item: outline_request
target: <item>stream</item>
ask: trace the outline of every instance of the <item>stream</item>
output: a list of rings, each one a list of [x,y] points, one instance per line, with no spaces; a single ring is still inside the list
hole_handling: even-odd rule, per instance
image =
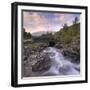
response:
[[[43,49],[43,53],[48,53],[50,58],[51,58],[51,62],[52,64],[49,70],[41,74],[44,76],[48,76],[57,75],[79,75],[80,73],[80,64],[73,63],[69,60],[65,59],[65,58],[60,51],[61,50],[59,50],[56,48],[53,47],[50,47],[46,48],[44,51]]]

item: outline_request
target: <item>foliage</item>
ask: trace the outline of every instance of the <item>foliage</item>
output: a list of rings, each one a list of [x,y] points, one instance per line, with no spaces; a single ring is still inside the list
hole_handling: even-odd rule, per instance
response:
[[[54,36],[56,40],[57,41],[58,47],[62,44],[63,48],[62,46],[62,51],[64,56],[67,56],[74,59],[71,59],[76,62],[80,62],[80,23],[76,23],[78,24],[73,24],[73,25],[68,27],[68,30],[65,30],[65,28],[62,28],[60,31],[56,32],[56,34]]]
[[[72,42],[73,38],[77,36],[78,35],[80,35],[80,24],[79,23],[74,25],[68,27],[68,28],[67,32],[63,27],[60,31],[56,32],[56,34],[54,36],[58,43],[59,42],[60,42],[64,44],[67,44]]]
[[[65,23],[63,27],[63,28],[65,31],[68,30],[68,25]]]
[[[31,34],[26,32],[24,28],[23,29],[23,35],[25,39],[29,39],[33,36]]]
[[[73,22],[73,24],[77,24],[78,22],[78,18],[76,16]]]

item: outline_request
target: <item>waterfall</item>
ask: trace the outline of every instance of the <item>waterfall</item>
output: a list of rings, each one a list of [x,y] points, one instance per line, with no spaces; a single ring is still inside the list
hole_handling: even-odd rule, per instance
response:
[[[50,58],[51,58],[51,64],[52,62],[51,68],[47,71],[42,74],[45,75],[49,75],[47,76],[52,75],[79,75],[80,73],[80,65],[79,64],[75,64],[71,62],[70,61],[70,60],[65,59],[61,52],[59,52],[61,51],[53,47],[49,47],[47,48],[44,50],[43,49],[43,53],[48,53]]]

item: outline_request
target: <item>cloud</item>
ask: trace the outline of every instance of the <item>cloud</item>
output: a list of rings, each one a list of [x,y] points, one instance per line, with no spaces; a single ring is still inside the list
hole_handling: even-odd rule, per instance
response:
[[[58,13],[44,12],[32,12],[24,11],[23,14],[23,26],[27,32],[32,32],[30,33],[41,31],[50,31],[48,30],[56,31],[60,29],[63,25],[63,24],[67,23],[68,25],[71,24],[76,16],[79,18],[80,18],[80,15],[78,14],[74,14],[62,13]]]
[[[32,32],[30,33],[34,32],[47,30],[45,29],[48,28],[48,24],[47,20],[43,17],[38,14],[40,13],[34,12],[30,13],[28,12],[24,12],[23,15],[23,20],[24,28],[25,28],[27,32]]]

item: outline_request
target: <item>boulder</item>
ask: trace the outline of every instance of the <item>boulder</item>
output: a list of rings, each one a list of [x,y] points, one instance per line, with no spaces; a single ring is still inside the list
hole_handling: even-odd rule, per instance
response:
[[[56,44],[55,47],[59,49],[63,48],[63,44]]]
[[[66,57],[71,58],[73,62],[80,62],[80,55],[79,50],[76,49],[78,48],[74,49],[73,47],[68,47],[70,48],[64,48],[62,52],[62,54]],[[78,52],[77,53],[77,51],[78,51]]]
[[[40,54],[38,58],[37,56],[37,61],[32,67],[32,71],[35,72],[44,72],[48,70],[49,70],[49,69],[51,66],[51,61],[48,55],[46,54]]]

